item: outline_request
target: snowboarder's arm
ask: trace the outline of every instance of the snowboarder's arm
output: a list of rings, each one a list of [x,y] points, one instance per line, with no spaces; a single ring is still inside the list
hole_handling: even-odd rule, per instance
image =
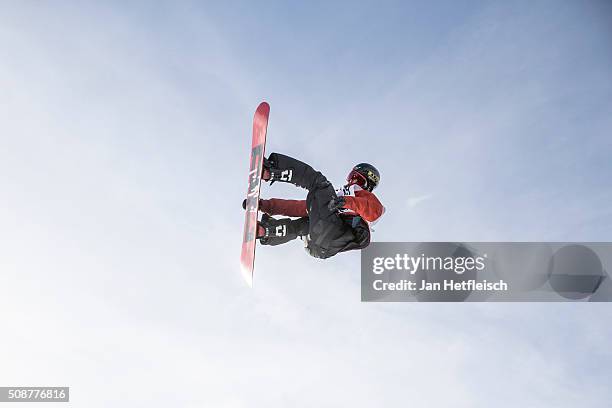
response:
[[[384,207],[373,193],[365,190],[360,190],[355,192],[355,196],[344,196],[345,202],[343,208],[350,210],[356,213],[368,222],[372,222],[378,219],[384,213]]]
[[[270,215],[283,215],[291,217],[303,217],[307,216],[307,209],[306,200],[289,200],[272,198],[266,200],[264,199],[260,200],[260,210]]]

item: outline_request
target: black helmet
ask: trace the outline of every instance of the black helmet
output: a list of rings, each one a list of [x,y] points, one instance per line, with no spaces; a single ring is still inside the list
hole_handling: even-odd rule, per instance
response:
[[[372,165],[367,163],[360,163],[355,166],[351,171],[347,177],[347,181],[349,184],[356,184],[366,190],[372,192],[379,183],[380,179],[380,174],[378,170]]]

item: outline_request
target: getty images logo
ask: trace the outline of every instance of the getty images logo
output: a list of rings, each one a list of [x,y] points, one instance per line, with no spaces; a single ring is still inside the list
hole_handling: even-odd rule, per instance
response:
[[[425,253],[415,257],[405,253],[403,254],[397,254],[393,257],[373,257],[372,270],[373,274],[381,274],[386,271],[397,270],[409,272],[412,276],[419,271],[451,271],[460,275],[468,271],[482,271],[486,268],[485,261],[488,255],[478,256],[455,257],[451,256],[444,257],[438,256],[425,256]]]

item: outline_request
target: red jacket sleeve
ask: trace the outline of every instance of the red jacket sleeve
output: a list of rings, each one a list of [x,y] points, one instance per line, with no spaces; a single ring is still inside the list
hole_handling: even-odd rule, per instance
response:
[[[366,190],[359,190],[355,192],[355,197],[351,196],[345,196],[345,203],[344,208],[355,212],[365,220],[369,222],[372,222],[376,220],[383,214],[384,208],[383,206],[374,194]]]

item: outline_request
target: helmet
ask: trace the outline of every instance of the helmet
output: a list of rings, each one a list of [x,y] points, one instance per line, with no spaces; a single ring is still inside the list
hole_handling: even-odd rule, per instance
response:
[[[371,191],[379,184],[380,178],[380,174],[376,168],[372,165],[367,163],[360,163],[355,166],[351,171],[347,177],[347,181],[349,185],[356,184],[366,190]]]

